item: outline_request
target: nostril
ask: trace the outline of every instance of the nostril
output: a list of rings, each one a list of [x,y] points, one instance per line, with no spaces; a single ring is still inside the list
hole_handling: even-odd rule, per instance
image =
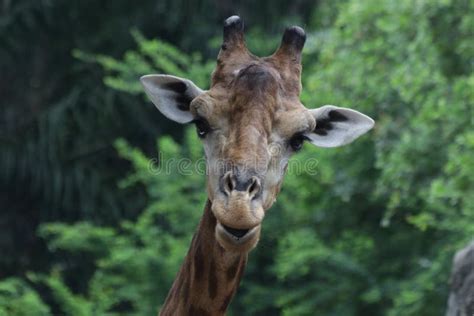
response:
[[[261,190],[261,183],[259,178],[255,176],[249,178],[239,177],[235,175],[232,171],[230,171],[225,173],[222,177],[220,181],[220,190],[226,195],[230,197],[233,192],[236,191],[248,193],[250,198],[254,198],[258,195]]]
[[[251,184],[249,188],[249,192],[253,192],[256,188],[256,181],[257,180],[253,179],[251,180]]]
[[[231,178],[231,176],[227,176],[229,177],[226,177],[225,181],[226,187],[228,190],[228,191],[232,191],[234,187],[233,182]]]
[[[250,197],[254,197],[259,193],[260,189],[260,182],[258,178],[256,177],[252,177],[251,182],[251,183],[248,190]]]
[[[229,172],[228,172],[224,175],[223,180],[223,185],[225,193],[226,193],[229,195],[234,190],[235,186],[234,180],[232,174]]]

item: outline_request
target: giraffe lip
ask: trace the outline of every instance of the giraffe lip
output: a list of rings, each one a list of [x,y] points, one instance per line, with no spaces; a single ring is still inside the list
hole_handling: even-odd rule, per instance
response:
[[[217,228],[216,226],[217,233],[224,237],[227,241],[237,245],[241,245],[252,239],[256,235],[259,230],[260,225],[258,225],[249,229],[237,229],[224,225],[217,221]]]
[[[227,226],[223,224],[222,223],[223,228],[229,233],[235,237],[237,238],[241,238],[246,235],[249,231],[251,229],[238,229]]]

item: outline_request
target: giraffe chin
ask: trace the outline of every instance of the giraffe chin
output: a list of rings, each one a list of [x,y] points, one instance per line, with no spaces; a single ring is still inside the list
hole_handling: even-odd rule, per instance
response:
[[[218,221],[216,226],[215,233],[216,238],[219,243],[225,250],[233,252],[237,252],[241,253],[244,252],[248,252],[254,248],[257,244],[259,240],[261,228],[261,225],[258,225],[250,229],[246,234],[241,237],[237,237],[227,231],[222,224]]]

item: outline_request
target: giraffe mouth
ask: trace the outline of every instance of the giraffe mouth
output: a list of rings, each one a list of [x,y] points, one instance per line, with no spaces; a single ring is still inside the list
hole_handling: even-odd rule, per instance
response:
[[[253,248],[257,243],[260,230],[260,225],[258,225],[248,229],[241,229],[230,227],[221,223],[218,220],[216,227],[216,234],[218,239],[225,248],[241,251],[247,249],[247,250]]]
[[[232,228],[228,226],[222,224],[223,228],[235,238],[241,238],[246,235],[249,231],[251,229],[240,229]]]

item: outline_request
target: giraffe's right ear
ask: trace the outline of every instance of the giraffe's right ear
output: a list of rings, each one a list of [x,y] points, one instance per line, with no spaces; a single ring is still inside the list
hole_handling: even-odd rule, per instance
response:
[[[190,111],[190,104],[193,99],[203,93],[203,90],[197,87],[194,83],[189,80],[169,75],[144,75],[140,80],[146,93],[155,106],[160,110],[160,112],[168,118],[179,123],[188,123],[194,120],[193,114]]]

